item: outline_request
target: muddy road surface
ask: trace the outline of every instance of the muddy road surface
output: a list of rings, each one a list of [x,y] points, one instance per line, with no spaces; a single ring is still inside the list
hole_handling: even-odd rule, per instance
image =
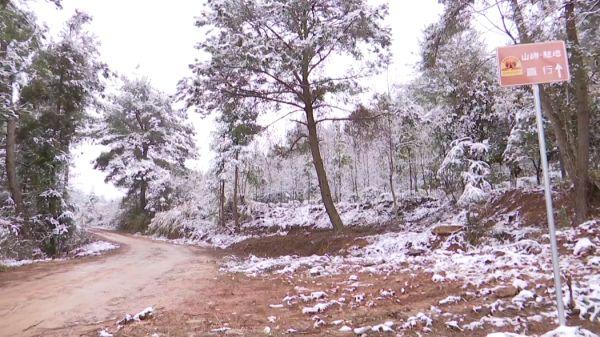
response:
[[[210,286],[217,274],[216,256],[209,250],[154,241],[144,238],[110,232],[99,231],[95,233],[106,240],[118,243],[121,248],[102,256],[66,261],[35,264],[0,273],[0,336],[65,336],[98,335],[98,325],[112,326],[127,313],[134,314],[149,306],[157,308],[174,309],[185,305],[185,301]]]

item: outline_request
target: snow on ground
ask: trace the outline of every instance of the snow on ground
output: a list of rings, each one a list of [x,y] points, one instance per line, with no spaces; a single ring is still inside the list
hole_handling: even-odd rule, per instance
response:
[[[498,233],[483,237],[476,247],[467,242],[465,230],[467,224],[465,214],[442,214],[438,221],[420,229],[408,223],[403,231],[366,237],[368,244],[362,248],[355,246],[347,251],[346,256],[330,255],[297,256],[230,258],[222,265],[222,271],[243,273],[250,276],[277,274],[313,278],[344,273],[363,273],[381,275],[396,273],[407,275],[429,274],[433,282],[442,284],[448,282],[462,284],[463,291],[440,299],[438,304],[442,309],[468,302],[462,296],[483,301],[484,305],[474,308],[475,312],[482,311],[496,314],[482,316],[473,322],[434,307],[402,323],[400,329],[419,329],[424,332],[430,331],[430,320],[441,321],[449,330],[470,331],[485,328],[509,329],[513,331],[526,332],[528,322],[557,322],[553,295],[549,238],[543,228],[525,226],[519,221],[509,221],[501,217],[494,228]],[[600,244],[600,221],[591,221],[574,228],[562,228],[557,233],[558,241],[564,248],[560,263],[562,272],[573,280],[571,288],[564,282],[565,303],[570,303],[579,311],[573,312],[583,320],[600,322],[600,256],[593,255]],[[338,306],[370,305],[373,301],[363,293],[355,293],[354,297],[335,299],[324,298],[303,307],[303,312],[310,315],[320,314]],[[346,324],[338,330],[348,331],[349,328],[368,331],[371,327],[359,327]],[[418,208],[407,215],[409,219],[419,213],[428,214],[428,209]],[[281,302],[286,305],[307,295],[299,293],[296,298],[288,298]],[[596,336],[578,333],[574,335],[564,334],[548,334],[547,337],[572,336]],[[514,313],[536,312],[525,318]],[[446,232],[440,230],[442,225],[453,230]],[[463,227],[453,234],[454,226]],[[509,238],[501,241],[501,235]]]
[[[323,206],[321,205],[310,204],[306,202],[302,203],[297,201],[295,202],[272,204],[254,202],[250,202],[247,206],[246,211],[252,218],[252,220],[244,224],[243,228],[247,229],[252,228],[278,228],[284,230],[291,228],[303,227],[318,228],[324,229],[331,228],[331,224]],[[388,195],[383,194],[375,198],[356,203],[350,202],[342,202],[335,204],[344,223],[349,226],[368,225],[374,223],[381,223],[387,221],[391,218],[393,211],[393,204]]]
[[[119,246],[115,244],[109,242],[103,241],[95,241],[82,246],[75,249],[69,252],[69,256],[76,257],[95,256],[100,255],[105,252],[118,248]],[[25,259],[21,260],[9,259],[0,260],[0,266],[9,267],[18,267],[35,263],[54,261],[62,261],[66,259],[62,258],[44,258],[42,259]]]
[[[474,247],[467,252],[450,250],[454,245],[465,246],[463,234],[459,233],[446,238],[440,247],[433,249],[435,242],[441,238],[431,232],[436,226],[422,232],[409,232],[388,233],[367,237],[368,245],[362,248],[353,248],[346,257],[325,255],[321,256],[314,255],[308,257],[286,256],[275,258],[265,258],[251,257],[247,259],[231,259],[224,265],[224,270],[255,275],[262,272],[292,273],[303,267],[310,267],[309,273],[315,275],[334,274],[343,271],[376,272],[380,273],[408,268],[415,270],[427,271],[437,275],[440,281],[462,279],[475,282],[481,279],[482,274],[490,274],[493,279],[499,276],[493,272],[502,268],[520,265],[526,268],[533,266],[532,271],[538,270],[539,254],[529,253],[532,247],[539,248],[544,247],[535,241],[527,240],[491,246]]]
[[[564,326],[548,332],[542,335],[541,337],[597,337],[599,336],[589,331],[579,327],[566,327]],[[486,336],[489,337],[526,337],[528,336],[511,333],[493,333]]]
[[[113,334],[112,334],[105,330],[101,330],[99,333],[99,337],[113,337]]]
[[[579,239],[575,245],[573,252],[576,255],[582,255],[593,252],[595,250],[595,246],[590,239],[586,237],[586,238]]]
[[[6,259],[4,260],[0,260],[0,266],[9,267],[18,267],[35,263],[52,261],[51,260],[53,259],[34,259],[36,260],[28,259],[20,260],[10,259]]]
[[[369,245],[351,250],[347,256],[314,255],[308,257],[286,256],[274,258],[260,258],[253,256],[246,259],[231,258],[223,266],[224,271],[244,273],[250,275],[257,275],[262,273],[291,274],[301,270],[312,276],[336,274],[342,272],[359,272],[382,273],[394,271],[424,272],[431,273],[433,281],[461,281],[466,285],[475,285],[483,291],[494,291],[484,286],[500,282],[513,283],[523,287],[524,279],[528,279],[532,282],[548,281],[553,276],[547,271],[551,270],[550,250],[546,235],[542,235],[542,242],[527,239],[505,243],[496,242],[463,250],[456,247],[466,247],[462,233],[457,233],[446,238],[437,248],[433,247],[436,240],[441,239],[430,229],[421,233],[409,232],[389,233],[368,237]],[[585,259],[575,255],[563,255],[560,260],[563,272],[575,276],[574,289],[574,298],[587,308],[586,299],[577,299],[587,292],[587,298],[600,298],[600,277],[596,276],[600,269],[595,256]],[[589,226],[585,224],[575,229],[570,229],[559,232],[559,239],[566,241],[566,245],[575,238],[580,231]],[[588,311],[584,313],[597,317],[600,313]],[[594,302],[594,307],[599,308]]]
[[[460,232],[447,236],[435,235],[434,231],[442,223],[437,223],[420,232],[408,231],[381,234],[367,237],[368,245],[362,248],[355,248],[349,251],[347,256],[314,255],[306,257],[290,256],[283,256],[275,258],[260,258],[253,256],[246,259],[232,258],[223,265],[223,271],[240,272],[252,275],[268,272],[283,274],[291,274],[305,267],[310,275],[322,275],[335,274],[343,271],[376,272],[380,273],[408,269],[415,271],[431,272],[438,281],[451,280],[461,280],[466,283],[485,284],[495,280],[513,280],[524,274],[533,279],[547,279],[551,276],[546,272],[551,269],[550,253],[547,234],[542,234],[532,229],[522,229],[519,224],[512,228],[502,228],[517,233],[513,236],[521,239],[507,242],[491,239],[475,247],[469,245],[465,241],[464,233]],[[557,232],[558,237],[565,242],[565,246],[578,248],[573,256],[562,256],[561,264],[565,270],[576,274],[597,269],[600,259],[593,255],[583,262],[580,256],[582,247],[595,246],[589,238],[575,239],[580,235],[598,230],[594,222],[588,222],[575,229],[568,229]],[[455,225],[461,221],[458,217],[445,219]],[[415,213],[423,212],[418,209]],[[594,240],[599,240],[597,235]]]
[[[309,229],[327,229],[331,227],[328,217],[322,205],[295,201],[284,203],[265,203],[251,201],[242,206],[240,212],[249,219],[242,224],[241,233],[236,232],[231,228],[224,228],[215,224],[206,210],[193,203],[188,203],[165,212],[158,213],[152,221],[146,233],[155,239],[162,240],[168,240],[173,243],[226,248],[234,244],[248,239],[273,235],[285,236],[290,229],[304,228]],[[377,195],[370,195],[357,202],[339,202],[336,206],[344,223],[350,227],[373,225],[375,223],[384,224],[395,217],[391,195],[385,193]],[[416,195],[406,195],[398,201],[398,207],[403,210],[404,220],[407,224],[421,221],[427,218],[438,219],[443,215],[447,215],[444,211],[447,205],[436,200]]]
[[[93,256],[99,255],[103,252],[115,249],[119,247],[118,245],[110,242],[104,241],[95,241],[82,246],[70,252],[71,255],[76,257]]]
[[[133,322],[138,321],[146,320],[154,316],[155,310],[153,307],[148,307],[134,315],[128,314],[125,315],[124,318],[117,322],[117,326],[122,326]]]
[[[208,211],[191,202],[187,202],[182,205],[167,211],[157,213],[152,220],[146,233],[156,240],[163,240],[178,244],[183,244],[205,246],[220,248],[225,248],[233,244],[247,239],[251,237],[249,235],[237,234],[230,230],[221,227],[211,221]]]

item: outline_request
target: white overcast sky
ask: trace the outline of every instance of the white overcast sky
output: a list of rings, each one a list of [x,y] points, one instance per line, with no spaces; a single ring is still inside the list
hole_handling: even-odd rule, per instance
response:
[[[99,40],[102,59],[114,70],[125,75],[142,76],[148,77],[155,87],[168,93],[174,93],[177,82],[188,74],[188,65],[194,60],[196,53],[193,45],[202,38],[194,24],[194,17],[198,16],[203,6],[203,0],[172,0],[168,1],[148,0],[63,0],[63,9],[59,10],[44,1],[34,2],[31,6],[41,22],[45,22],[53,33],[58,32],[66,19],[70,17],[77,8],[94,17],[89,29]],[[389,70],[389,78],[392,83],[406,82],[414,75],[413,66],[418,61],[418,48],[424,27],[436,20],[441,11],[441,7],[436,0],[409,1],[405,0],[389,0],[390,12],[388,23],[392,29],[393,41],[393,64]],[[76,162],[72,180],[76,188],[110,197],[117,197],[120,193],[113,187],[103,183],[103,174],[92,168],[91,162],[101,151],[96,147],[86,145],[75,148]],[[207,168],[211,157],[208,150],[211,128],[210,122],[200,120],[196,114],[191,116],[197,131],[197,140],[200,151],[199,168]],[[379,91],[386,87],[388,83],[378,83]],[[374,3],[388,2],[385,0],[370,0]],[[380,82],[387,82],[384,77]]]

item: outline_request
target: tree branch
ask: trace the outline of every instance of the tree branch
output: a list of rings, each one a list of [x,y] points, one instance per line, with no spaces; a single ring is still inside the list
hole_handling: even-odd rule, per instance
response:
[[[516,38],[513,35],[508,28],[506,24],[505,17],[502,11],[498,2],[496,2],[496,5],[500,15],[502,24],[504,29],[504,32],[510,37],[514,44],[518,44],[518,42]]]
[[[331,118],[326,118],[320,119],[315,122],[315,124],[326,121],[350,121],[354,122],[368,120],[373,120],[381,117],[387,115],[391,114],[387,112],[384,113],[381,113],[377,115],[373,116],[357,118],[351,117]]]
[[[288,154],[292,152],[294,148],[298,143],[301,139],[306,138],[308,138],[309,137],[305,134],[299,134],[297,138],[293,141],[287,153]]]
[[[303,125],[307,126],[309,125],[305,122],[297,120],[292,119],[291,121],[290,119],[290,121],[298,123]]]

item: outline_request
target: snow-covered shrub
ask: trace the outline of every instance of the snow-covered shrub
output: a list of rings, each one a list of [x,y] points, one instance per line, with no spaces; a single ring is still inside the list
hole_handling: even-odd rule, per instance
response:
[[[207,206],[198,204],[196,199],[184,203],[167,211],[157,213],[152,220],[148,228],[148,233],[172,239],[179,238],[185,238],[201,240],[215,227],[213,216]]]
[[[70,207],[65,200],[62,193],[50,187],[38,195],[37,202],[38,213],[29,219],[29,225],[32,229],[33,237],[39,241],[44,252],[50,255],[54,255],[68,251],[70,247],[70,241],[77,230],[75,223],[73,214],[70,210]]]
[[[486,197],[491,187],[486,178],[490,173],[490,167],[485,158],[489,150],[489,146],[487,141],[479,142],[475,142],[470,138],[462,138],[452,142],[451,147],[443,161],[438,171],[438,175],[443,182],[444,187],[447,193],[451,195],[461,206],[465,206],[483,201]],[[460,197],[456,198],[455,192],[461,192]]]
[[[188,184],[187,191],[183,191],[177,206],[165,211],[156,213],[150,222],[146,234],[173,239],[182,239],[196,243],[207,243],[215,246],[222,247],[229,245],[244,238],[231,235],[231,231],[228,228],[218,225],[217,217],[215,196],[211,190],[209,181],[203,181],[200,176],[200,181],[192,185]]]
[[[107,104],[102,122],[98,128],[99,143],[108,148],[95,160],[95,166],[106,173],[108,180],[127,191],[122,207],[125,211],[120,215],[122,227],[134,231],[144,230],[155,212],[166,210],[173,204],[173,179],[188,172],[183,165],[187,159],[192,159],[195,155],[192,129],[188,122],[186,112],[172,109],[172,99],[152,86],[146,79],[132,79],[122,78],[121,88],[116,95],[111,95]]]

